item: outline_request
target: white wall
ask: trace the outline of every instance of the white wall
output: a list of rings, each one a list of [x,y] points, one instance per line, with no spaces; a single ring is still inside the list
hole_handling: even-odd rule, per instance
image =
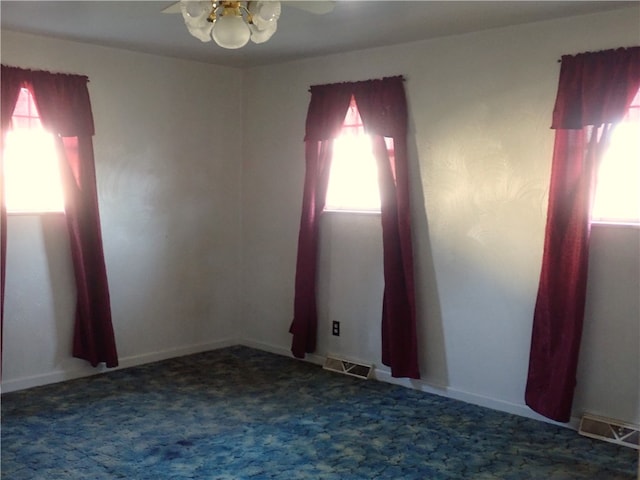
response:
[[[578,367],[578,382],[574,404],[591,413],[623,419],[640,425],[640,228],[610,227],[595,225],[592,229],[588,287],[583,338]]]
[[[549,127],[556,92],[560,55],[638,44],[638,7],[621,11],[546,22],[258,68],[247,71],[245,104],[247,141],[244,156],[243,197],[243,316],[247,338],[264,348],[284,352],[289,350],[298,226],[304,173],[303,138],[309,85],[365,79],[405,74],[412,127],[410,137],[414,233],[421,367],[424,381],[414,386],[517,413],[532,414],[523,403],[533,311],[541,259],[553,134]],[[324,219],[320,273],[320,327],[317,355],[332,353],[375,364],[383,377],[379,348],[380,272],[379,243],[361,241],[364,235],[379,235],[377,223],[334,216]],[[595,328],[585,328],[586,351],[597,351],[621,367],[616,382],[605,381],[602,369],[582,358],[574,415],[589,411],[629,421],[638,421],[638,373],[638,334],[637,277],[634,285],[614,299],[606,294],[590,301],[588,323],[605,310],[625,318],[624,322],[608,325],[614,338],[626,337],[626,343],[599,339]],[[343,333],[338,340],[330,335],[330,320],[341,320]],[[637,244],[633,244],[623,262],[638,265]],[[349,282],[358,288],[341,288]]]
[[[225,129],[225,141],[220,141],[220,128],[241,124],[242,73],[238,70],[2,31],[2,62],[8,65],[87,75],[96,128],[94,144],[105,256],[110,286],[114,328],[122,366],[237,342],[239,313],[240,251],[240,129]],[[70,357],[75,294],[64,219],[61,215],[8,217],[8,252],[4,334],[3,391],[94,372],[85,362]]]
[[[320,271],[318,289],[319,343],[327,353],[337,357],[368,363],[372,361],[380,366],[381,361],[381,337],[380,320],[384,286],[382,262],[382,230],[379,215],[333,212],[324,215],[321,221],[321,233],[319,259]],[[334,320],[340,322],[340,336],[333,336],[329,327]]]

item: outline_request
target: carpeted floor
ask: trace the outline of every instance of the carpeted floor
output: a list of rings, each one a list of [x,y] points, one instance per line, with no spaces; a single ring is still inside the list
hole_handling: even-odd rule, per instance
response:
[[[581,437],[575,431],[380,382],[365,381],[321,370],[318,366],[242,347],[232,347],[73,381],[2,395],[2,479],[94,479],[280,479],[347,480],[396,479],[635,480],[638,458],[635,450]]]

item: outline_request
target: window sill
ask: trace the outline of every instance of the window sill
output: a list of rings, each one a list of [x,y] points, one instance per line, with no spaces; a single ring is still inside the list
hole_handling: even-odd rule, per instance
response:
[[[7,214],[8,217],[17,216],[46,216],[53,215],[58,216],[58,215],[62,216],[66,213],[63,211],[8,211]]]
[[[337,209],[325,209],[322,214],[343,214],[354,215],[375,216],[380,216],[381,212],[373,210],[359,210]]]
[[[597,220],[599,221],[591,221],[591,226],[599,228],[629,228],[640,229],[640,223],[635,222],[609,221],[603,221]]]

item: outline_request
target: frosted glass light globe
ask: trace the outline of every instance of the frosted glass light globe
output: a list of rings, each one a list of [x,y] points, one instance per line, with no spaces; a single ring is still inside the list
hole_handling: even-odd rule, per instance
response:
[[[280,16],[281,12],[281,5],[279,1],[258,1],[257,4],[257,9],[256,13],[259,18],[264,21],[278,20]]]
[[[251,41],[257,44],[263,43],[269,40],[277,30],[277,21],[273,20],[275,21],[268,22],[264,28],[260,28],[254,24],[250,25],[251,33]]]
[[[253,19],[253,24],[257,26],[261,30],[269,29],[271,24],[279,19],[281,12],[281,6],[279,1],[257,1],[255,2],[250,2],[249,7],[249,11],[251,12]]]
[[[206,20],[211,10],[211,2],[203,1],[198,1],[182,0],[180,3],[180,9],[186,25],[191,35],[197,38],[203,42],[207,42],[211,40],[211,36],[212,24]]]
[[[251,34],[249,27],[241,16],[229,15],[223,15],[216,20],[212,32],[212,36],[215,42],[221,47],[229,49],[235,49],[243,47],[249,41]]]
[[[207,1],[196,1],[182,0],[180,6],[183,13],[193,18],[197,18],[208,15],[211,10],[211,2]]]

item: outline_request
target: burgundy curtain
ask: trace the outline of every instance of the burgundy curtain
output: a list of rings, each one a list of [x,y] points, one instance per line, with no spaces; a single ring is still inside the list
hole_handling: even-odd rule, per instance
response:
[[[8,70],[5,74],[5,66],[2,67],[0,83],[0,152],[4,151],[5,136],[10,127],[13,113],[21,88],[21,83],[20,76],[14,69]],[[6,268],[7,216],[5,200],[4,183],[4,166],[2,161],[0,161],[0,373],[2,365],[2,358],[4,307],[4,298],[6,274]]]
[[[606,148],[612,126],[623,118],[640,86],[640,46],[562,57],[559,85],[553,116],[552,128],[556,129],[552,166],[547,220],[542,265],[533,323],[529,368],[525,396],[526,403],[535,411],[551,419],[562,422],[570,421],[584,313],[588,264],[590,225],[589,214],[598,164]]]
[[[61,162],[61,175],[64,189],[66,217],[77,289],[76,311],[73,344],[73,356],[86,360],[95,366],[102,362],[108,367],[116,367],[118,362],[114,333],[112,326],[109,294],[100,225],[92,141],[94,126],[87,83],[88,77],[27,70],[2,65],[1,89],[2,93],[2,137],[10,127],[10,122],[20,88],[28,88],[32,94],[40,115],[44,128],[54,133]],[[6,208],[2,200],[2,269],[4,281],[6,242]],[[3,282],[2,304],[4,300],[4,286]]]
[[[384,275],[385,283],[382,320],[382,360],[390,367],[394,377],[419,378],[416,329],[415,296],[411,234],[407,148],[407,107],[402,76],[367,81],[316,86],[311,87],[311,98],[306,121],[305,151],[306,169],[302,211],[299,235],[294,304],[294,316],[290,331],[293,335],[292,350],[294,356],[301,358],[315,350],[317,333],[317,317],[316,294],[319,219],[325,205],[333,141],[340,133],[352,96],[355,98],[365,130],[372,138],[376,159],[378,163],[383,237]],[[387,148],[384,137],[392,138],[393,150]]]

